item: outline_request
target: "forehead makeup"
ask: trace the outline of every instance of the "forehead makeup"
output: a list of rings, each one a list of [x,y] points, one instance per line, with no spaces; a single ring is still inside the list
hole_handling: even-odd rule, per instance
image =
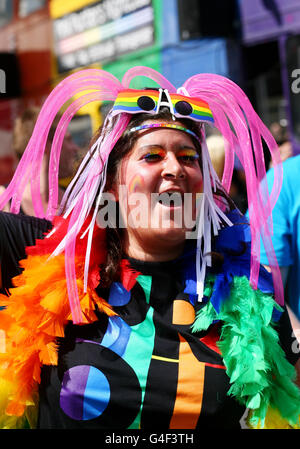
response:
[[[166,152],[168,149],[168,144],[167,146],[164,142],[158,143],[153,142],[155,143],[141,143],[140,145],[136,144],[136,151],[141,152],[147,151],[155,153],[159,153],[161,151]],[[179,143],[172,144],[172,148],[176,153],[180,152],[184,152],[197,153],[197,151],[196,147],[192,144],[187,143],[183,143],[177,142]]]

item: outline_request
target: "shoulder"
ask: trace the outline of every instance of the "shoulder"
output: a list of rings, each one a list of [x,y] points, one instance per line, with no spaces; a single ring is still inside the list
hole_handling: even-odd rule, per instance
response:
[[[227,250],[230,251],[238,250],[242,250],[243,246],[242,243],[250,244],[251,238],[250,227],[249,220],[247,216],[242,214],[238,209],[234,209],[226,214],[227,218],[231,221],[232,225],[230,226],[226,226],[220,230],[215,243],[216,249],[222,252]]]
[[[215,279],[212,298],[211,299],[219,304],[235,291],[238,293],[241,288],[246,292],[251,295],[250,277],[251,259],[251,239],[250,226],[247,218],[237,210],[233,210],[226,216],[232,221],[232,226],[227,226],[220,231],[215,241],[214,250],[223,256],[223,263],[219,272],[214,273]],[[257,290],[266,295],[274,295],[274,289],[272,275],[260,264]]]
[[[227,214],[232,224],[223,228],[214,241],[211,250],[221,256],[222,263],[215,267],[213,266],[207,269],[205,282],[206,300],[204,297],[204,302],[209,301],[214,308],[219,311],[222,305],[236,292],[242,291],[248,295],[252,296],[253,289],[250,284],[251,250],[251,241],[250,226],[247,218],[236,209]],[[196,287],[195,250],[184,260],[183,277],[185,284],[185,292],[192,296],[196,302]],[[272,297],[274,291],[272,275],[262,266],[260,266],[257,290],[263,294]]]
[[[49,231],[52,227],[52,223],[46,219],[19,214],[15,214],[7,212],[0,211],[0,224],[2,232],[6,233],[15,234],[17,238],[24,236],[25,240],[31,236],[34,238],[41,238],[45,232]]]
[[[283,174],[283,176],[282,189],[290,183],[290,181],[295,182],[295,177],[299,177],[300,173],[300,154],[296,156],[293,156],[285,160],[282,164]],[[270,168],[272,169],[268,170],[267,175],[268,184],[273,183],[274,177],[274,172],[275,174],[274,168]]]
[[[34,226],[44,226],[46,225],[51,227],[52,226],[50,221],[43,218],[35,217],[22,214],[15,214],[10,212],[0,211],[0,221],[3,223],[29,223]]]
[[[300,167],[300,155],[295,155],[297,156],[293,156],[287,159],[283,162],[283,167],[284,173],[288,174],[289,173],[299,173]]]
[[[272,212],[274,225],[276,228],[276,232],[281,229],[283,225],[298,216],[298,212],[300,205],[300,198],[299,189],[296,188],[300,174],[300,154],[289,158],[282,163],[283,175],[281,189],[278,197]],[[274,182],[274,170],[273,168],[268,171],[267,176],[268,189],[271,190]]]

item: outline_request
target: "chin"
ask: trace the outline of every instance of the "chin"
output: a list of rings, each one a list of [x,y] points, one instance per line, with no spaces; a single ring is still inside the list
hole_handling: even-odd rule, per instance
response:
[[[157,239],[162,241],[166,243],[168,242],[176,244],[181,244],[186,240],[186,236],[187,230],[173,226],[174,227],[170,226],[171,227],[162,227],[158,229],[153,230],[153,232],[154,236],[158,238]]]

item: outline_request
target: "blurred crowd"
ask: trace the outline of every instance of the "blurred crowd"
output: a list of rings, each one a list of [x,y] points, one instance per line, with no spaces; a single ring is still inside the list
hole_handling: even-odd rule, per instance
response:
[[[31,106],[23,111],[23,112],[15,121],[12,136],[12,149],[18,163],[19,162],[26,148],[34,129],[35,124],[39,114],[40,108],[36,106]],[[67,131],[63,142],[59,164],[59,200],[61,199],[65,188],[72,178],[75,173],[78,163],[79,157],[82,156],[82,151],[73,140],[71,133]],[[47,208],[48,188],[48,170],[51,147],[56,129],[59,122],[60,116],[57,115],[50,129],[43,159],[43,167],[40,182],[40,190],[45,212]],[[30,183],[25,187],[25,191],[22,199],[20,212],[26,215],[34,215],[34,211],[31,196],[31,192]],[[0,186],[0,194],[4,191],[7,186]],[[3,210],[9,211],[11,205],[7,204]]]

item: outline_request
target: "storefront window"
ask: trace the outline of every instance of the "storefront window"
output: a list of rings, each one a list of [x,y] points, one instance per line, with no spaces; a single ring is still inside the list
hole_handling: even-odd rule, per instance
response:
[[[10,0],[0,0],[0,27],[2,27],[4,26],[12,20],[13,14],[13,2]]]
[[[46,3],[46,0],[20,0],[19,3],[19,16],[21,17],[25,17],[34,12],[45,7]]]
[[[279,123],[282,127],[287,127],[287,121],[285,103],[282,86],[281,70],[278,43],[274,41],[243,48],[243,52],[244,60],[244,72],[246,75],[246,91],[256,111],[268,128],[274,123]]]
[[[300,35],[296,35],[288,38],[286,42],[287,66],[289,79],[290,93],[291,121],[291,125],[293,134],[296,141],[300,144],[300,80]]]

